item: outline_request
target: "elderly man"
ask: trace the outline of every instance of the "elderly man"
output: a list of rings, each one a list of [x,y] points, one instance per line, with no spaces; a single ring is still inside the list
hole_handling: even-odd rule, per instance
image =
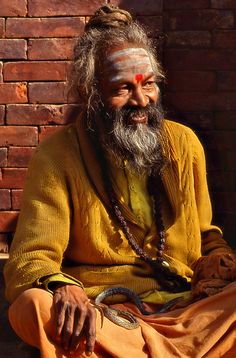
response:
[[[39,348],[42,357],[82,357],[89,355],[96,357],[232,357],[236,352],[235,313],[232,296],[236,293],[234,281],[236,274],[235,260],[218,227],[211,225],[211,209],[206,180],[204,152],[194,133],[185,126],[163,119],[158,83],[163,76],[152,47],[145,33],[127,12],[111,6],[105,6],[98,10],[87,24],[83,35],[76,46],[73,85],[77,88],[83,110],[74,123],[65,127],[40,145],[30,164],[19,220],[8,263],[5,268],[6,294],[11,304],[9,312],[10,321],[17,334],[29,344]],[[94,299],[108,288],[115,288],[106,302],[123,312],[107,310],[107,306]],[[134,302],[127,302],[136,295],[144,302],[140,312]],[[178,302],[169,312],[170,303],[177,298]],[[113,322],[115,314],[122,322]]]

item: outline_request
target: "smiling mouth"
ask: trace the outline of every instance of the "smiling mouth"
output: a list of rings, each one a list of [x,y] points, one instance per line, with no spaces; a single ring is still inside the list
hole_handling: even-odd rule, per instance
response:
[[[130,119],[130,123],[135,124],[147,124],[148,122],[148,116],[143,114],[141,115],[136,115],[131,117]]]

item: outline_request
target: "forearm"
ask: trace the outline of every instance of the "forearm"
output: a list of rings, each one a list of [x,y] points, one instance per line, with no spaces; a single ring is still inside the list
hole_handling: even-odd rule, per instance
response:
[[[39,278],[35,281],[33,283],[33,287],[40,288],[44,289],[51,293],[53,293],[55,289],[59,287],[60,286],[68,284],[71,285],[75,285],[81,288],[83,288],[83,284],[79,281],[71,276],[68,275],[63,273],[56,273],[51,275],[50,275]]]

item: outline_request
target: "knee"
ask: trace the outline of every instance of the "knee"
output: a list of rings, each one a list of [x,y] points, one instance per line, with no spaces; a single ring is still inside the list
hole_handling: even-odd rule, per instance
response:
[[[44,320],[50,319],[51,313],[52,299],[52,295],[46,291],[37,288],[33,288],[25,291],[13,302],[9,308],[8,314],[10,323],[13,327],[21,322],[21,323],[28,322],[31,320],[35,320],[35,318],[40,316]]]

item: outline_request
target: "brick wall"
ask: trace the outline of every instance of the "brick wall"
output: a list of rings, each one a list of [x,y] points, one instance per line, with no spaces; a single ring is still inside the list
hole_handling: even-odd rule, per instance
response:
[[[167,82],[165,86],[165,103],[175,118],[195,129],[205,146],[208,166],[208,178],[214,210],[214,221],[224,229],[226,239],[236,248],[236,114],[236,0],[231,0],[163,0],[163,27],[165,36],[163,64],[167,71]]]
[[[236,246],[233,241],[236,236],[234,222],[236,218],[236,71],[236,0],[149,0],[143,1],[121,0],[112,2],[133,12],[144,25],[149,26],[150,36],[158,39],[158,50],[167,74],[167,80],[164,86],[164,103],[171,117],[189,125],[196,130],[206,149],[208,163],[209,181],[215,212],[215,221],[224,228],[226,239]],[[0,244],[10,239],[14,230],[19,209],[23,185],[29,160],[36,146],[41,140],[67,121],[67,110],[73,108],[73,98],[67,101],[66,90],[66,81],[69,72],[75,38],[82,32],[86,18],[105,2],[101,0],[70,0],[66,1],[54,0],[1,0],[0,13],[0,188]]]

